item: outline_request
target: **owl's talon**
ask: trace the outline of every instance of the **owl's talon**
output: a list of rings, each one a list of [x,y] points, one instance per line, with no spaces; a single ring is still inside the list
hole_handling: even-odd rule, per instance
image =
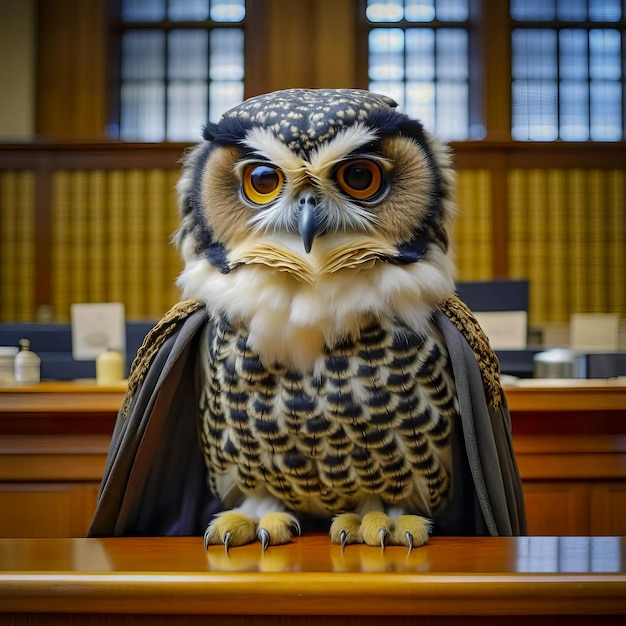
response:
[[[388,532],[386,528],[385,527],[381,527],[378,532],[380,539],[381,551],[384,552],[385,547],[385,543]]]
[[[294,528],[298,536],[302,536],[301,526],[299,522],[296,518],[293,518],[292,524],[291,527]]]
[[[228,555],[228,552],[231,538],[232,534],[229,530],[225,535],[224,538],[224,546],[226,555]]]
[[[258,528],[257,535],[261,543],[262,547],[262,553],[264,554],[266,550],[270,543],[270,536],[268,531],[264,528]]]
[[[408,531],[406,531],[405,533],[406,541],[407,539],[408,551],[407,556],[410,555],[413,548],[413,535]]]
[[[341,551],[343,552],[345,548],[348,534],[346,530],[342,530],[340,533],[340,539]]]

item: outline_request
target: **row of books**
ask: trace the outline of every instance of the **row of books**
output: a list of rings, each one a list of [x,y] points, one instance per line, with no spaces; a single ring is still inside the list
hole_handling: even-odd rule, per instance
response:
[[[70,305],[75,302],[124,302],[127,319],[158,319],[180,297],[173,282],[181,269],[178,253],[169,241],[179,222],[174,187],[179,174],[175,171],[153,170],[96,170],[92,171],[58,171],[52,177],[52,303],[57,321],[66,321],[69,317]]]
[[[456,191],[458,211],[451,234],[457,267],[457,273],[458,279],[463,281],[488,280],[493,278],[493,209],[491,173],[487,170],[480,170],[460,170],[457,174],[457,187]]]
[[[51,177],[49,262],[37,266],[49,268],[49,276],[36,277],[36,251],[35,174],[24,170],[0,171],[0,321],[33,321],[36,317],[36,279],[50,283],[54,321],[68,321],[72,302],[124,302],[128,320],[158,319],[180,296],[174,282],[181,269],[180,257],[170,241],[179,221],[174,189],[180,170],[151,169],[103,170],[56,170]],[[451,236],[460,280],[490,280],[493,276],[495,211],[506,210],[508,277],[530,280],[530,322],[534,325],[567,321],[572,312],[616,312],[623,315],[626,310],[626,171],[619,169],[512,169],[507,175],[507,207],[495,206],[492,190],[494,173],[487,169],[468,169],[457,172],[457,202],[459,210]]]
[[[34,316],[35,288],[35,226],[34,203],[35,180],[33,172],[21,170],[7,170],[0,172],[0,320],[13,321],[32,320]]]
[[[566,321],[573,312],[615,312],[623,314],[626,310],[626,173],[620,170],[515,169],[508,173],[508,252],[509,274],[511,278],[525,278],[530,280],[530,318],[535,324]]]

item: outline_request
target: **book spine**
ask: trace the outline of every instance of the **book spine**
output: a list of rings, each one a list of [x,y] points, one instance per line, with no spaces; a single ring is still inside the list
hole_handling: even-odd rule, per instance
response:
[[[608,311],[621,314],[626,319],[626,209],[626,173],[622,170],[615,169],[608,173],[607,187],[608,191],[607,210],[608,257],[609,279],[607,287],[608,291]]]
[[[546,182],[546,173],[542,170],[534,168],[527,171],[524,182],[527,187],[528,209],[528,265],[530,284],[530,302],[529,306],[530,318],[535,324],[542,324],[547,320],[548,316],[547,310],[548,306],[548,280],[546,246],[546,216],[548,209]]]
[[[5,321],[17,321],[17,313],[16,300],[17,284],[15,271],[16,261],[16,247],[15,243],[17,226],[16,221],[16,172],[11,170],[0,172],[0,283],[2,287],[2,296],[0,300],[0,320]]]
[[[108,275],[108,301],[113,302],[125,302],[125,273],[134,271],[131,257],[127,258],[126,249],[125,214],[126,207],[125,198],[124,172],[119,170],[110,170],[107,175],[108,219],[108,261],[107,265]]]
[[[547,309],[545,313],[545,319],[549,322],[567,322],[569,318],[568,305],[568,285],[571,278],[568,270],[567,257],[567,217],[566,194],[566,179],[564,171],[553,169],[547,171],[548,205],[546,216],[546,228],[547,232],[546,247],[546,271],[548,280],[547,291]]]
[[[69,173],[65,171],[58,171],[53,174],[52,181],[52,302],[56,322],[68,322],[70,317],[70,289],[69,285],[72,278],[72,271],[70,253],[71,244],[70,233],[70,222],[71,218],[70,203],[70,184]]]
[[[87,176],[84,171],[78,170],[69,173],[70,181],[70,218],[69,222],[70,238],[70,252],[71,278],[68,282],[70,298],[70,304],[89,301],[87,284],[89,279],[88,264],[88,242],[87,237],[88,227],[87,223],[90,200],[87,191]]]
[[[147,193],[147,205],[150,218],[146,225],[147,244],[146,249],[145,314],[148,319],[158,319],[166,312],[163,285],[163,277],[165,270],[165,255],[166,249],[169,244],[169,237],[166,231],[167,209],[169,209],[166,174],[163,170],[152,169],[146,173]]]
[[[88,211],[87,236],[89,260],[88,301],[93,302],[108,302],[107,285],[107,269],[106,254],[107,244],[106,177],[102,170],[88,171],[88,192],[89,196]]]
[[[568,210],[569,214],[568,231],[568,254],[570,265],[569,273],[570,279],[570,309],[569,313],[582,312],[586,311],[587,294],[586,257],[586,186],[584,170],[573,169],[568,172]]]
[[[21,171],[18,176],[18,194],[17,201],[18,213],[17,217],[18,225],[18,283],[19,287],[17,291],[18,301],[18,319],[29,321],[35,321],[35,230],[34,207],[34,173],[27,171]]]
[[[144,298],[146,290],[146,253],[147,239],[146,235],[147,223],[147,217],[145,209],[145,173],[141,170],[133,169],[125,173],[126,207],[126,217],[124,226],[126,233],[126,251],[129,261],[133,265],[125,273],[126,313],[127,318],[131,320],[143,319],[144,315]]]
[[[586,271],[589,288],[589,312],[607,312],[607,304],[604,297],[607,293],[609,268],[607,264],[607,248],[605,239],[607,206],[606,183],[605,172],[595,169],[587,172],[589,193],[586,224],[588,236],[588,241],[586,247]]]
[[[493,205],[491,189],[491,173],[485,170],[476,171],[475,184],[475,209],[477,230],[474,245],[476,251],[477,271],[477,279],[482,280],[490,280],[493,276]]]

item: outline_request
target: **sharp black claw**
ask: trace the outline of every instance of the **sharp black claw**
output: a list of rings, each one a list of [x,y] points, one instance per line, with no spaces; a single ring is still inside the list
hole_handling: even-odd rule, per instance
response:
[[[301,536],[301,526],[298,520],[296,519],[293,520],[292,526],[296,531],[298,536]]]
[[[340,533],[340,543],[342,552],[344,551],[346,544],[348,534],[346,530],[342,530]]]
[[[209,534],[207,529],[204,534],[203,540],[204,544],[205,551],[208,550],[209,543],[208,538]]]
[[[407,538],[408,547],[408,551],[407,556],[410,555],[413,548],[413,536],[408,530],[405,534],[406,540]]]
[[[262,553],[264,553],[269,545],[270,541],[270,536],[267,530],[263,528],[259,528],[257,534],[258,537],[261,542],[262,546]]]
[[[387,529],[383,527],[379,529],[379,535],[380,539],[381,549],[384,553],[385,546],[385,542],[387,535]]]
[[[231,537],[231,532],[229,531],[225,534],[224,538],[224,542],[223,540],[225,550],[225,554],[228,555],[229,548]]]

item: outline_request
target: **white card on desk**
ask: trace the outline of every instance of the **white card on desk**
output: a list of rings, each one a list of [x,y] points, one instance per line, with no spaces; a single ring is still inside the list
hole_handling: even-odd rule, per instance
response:
[[[124,355],[126,350],[125,311],[123,303],[82,303],[71,305],[72,339],[72,353],[75,360],[89,360],[94,359],[100,354],[108,349],[118,350]]]
[[[618,350],[619,338],[619,315],[608,313],[577,313],[570,316],[570,348],[576,352],[612,352]]]
[[[526,311],[499,311],[479,312],[473,311],[474,314],[483,330],[489,339],[492,349],[497,350],[524,350],[527,346],[527,331],[528,315]]]

